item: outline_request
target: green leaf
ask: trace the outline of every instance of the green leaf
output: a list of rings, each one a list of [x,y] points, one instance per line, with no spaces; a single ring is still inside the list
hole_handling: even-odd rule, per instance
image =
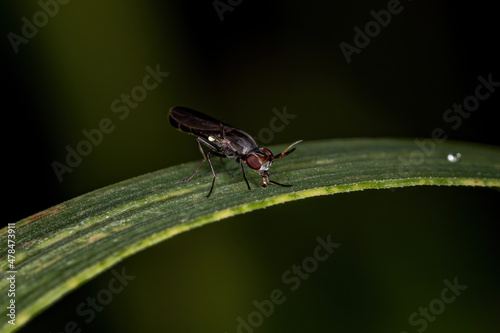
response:
[[[217,173],[216,185],[212,197],[206,198],[213,176],[206,165],[189,183],[181,180],[194,171],[199,161],[172,167],[131,179],[94,191],[60,204],[16,223],[15,227],[16,313],[16,326],[11,325],[2,319],[0,332],[12,332],[70,291],[129,256],[186,230],[235,215],[284,202],[315,196],[368,189],[378,189],[422,185],[469,186],[500,187],[500,148],[460,142],[435,143],[430,138],[418,141],[387,139],[353,139],[305,142],[298,145],[295,153],[274,162],[272,179],[285,184],[294,184],[293,189],[274,186],[263,189],[258,187],[260,180],[255,172],[246,172],[253,190],[248,192],[238,164],[228,160],[220,164],[215,158],[213,162]],[[4,273],[0,281],[0,317],[7,318],[7,306],[12,298],[8,296],[9,284],[6,271],[10,270],[7,256],[8,244],[8,228],[3,228],[0,232],[1,268]],[[276,154],[286,147],[271,147]]]

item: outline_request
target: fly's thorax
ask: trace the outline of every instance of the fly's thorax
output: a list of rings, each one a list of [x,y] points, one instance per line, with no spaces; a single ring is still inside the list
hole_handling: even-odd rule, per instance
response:
[[[227,150],[232,150],[237,154],[243,156],[247,155],[258,148],[257,144],[251,136],[247,133],[243,131],[233,128],[224,131],[222,139]]]

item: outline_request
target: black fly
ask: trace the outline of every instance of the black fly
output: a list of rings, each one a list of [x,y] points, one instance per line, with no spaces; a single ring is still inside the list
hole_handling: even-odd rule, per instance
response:
[[[262,179],[260,186],[266,188],[268,183],[284,187],[290,187],[293,185],[284,185],[276,182],[269,179],[269,169],[272,164],[274,159],[282,158],[293,152],[295,148],[289,149],[303,140],[294,143],[278,155],[273,155],[269,149],[265,148],[259,148],[254,140],[249,134],[230,125],[224,123],[204,114],[184,107],[172,107],[168,116],[171,125],[181,131],[197,136],[198,147],[203,159],[192,175],[184,180],[187,181],[193,178],[207,159],[209,163],[213,176],[212,184],[209,192],[206,198],[210,196],[214,187],[216,175],[210,159],[211,156],[217,156],[223,158],[235,158],[240,165],[242,170],[244,179],[250,191],[250,186],[246,177],[243,163],[245,163],[252,169],[259,173]],[[211,149],[205,155],[202,144]]]

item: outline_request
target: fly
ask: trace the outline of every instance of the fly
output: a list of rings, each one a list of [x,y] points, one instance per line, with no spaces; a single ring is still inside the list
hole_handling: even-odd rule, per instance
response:
[[[197,136],[198,147],[203,159],[192,175],[183,180],[188,181],[193,178],[207,159],[213,175],[212,185],[206,198],[211,195],[214,187],[216,176],[210,157],[213,156],[236,159],[236,162],[240,164],[244,179],[249,190],[251,190],[250,186],[247,180],[243,163],[245,163],[252,169],[259,173],[261,180],[260,187],[265,188],[270,184],[285,187],[291,187],[294,185],[284,185],[269,179],[269,169],[272,164],[274,159],[282,158],[293,152],[296,148],[290,149],[295,145],[303,141],[301,140],[297,141],[284,150],[281,154],[275,155],[267,148],[259,148],[252,136],[245,132],[199,112],[183,107],[174,107],[170,109],[168,117],[171,125],[181,131]],[[202,144],[210,150],[206,154],[203,148]]]

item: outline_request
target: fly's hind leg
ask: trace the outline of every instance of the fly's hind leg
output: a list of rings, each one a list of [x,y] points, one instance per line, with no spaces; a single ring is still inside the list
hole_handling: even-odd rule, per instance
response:
[[[201,167],[205,162],[207,158],[205,155],[205,152],[204,152],[199,139],[198,137],[197,141],[199,150],[203,157],[203,159],[198,166],[192,175],[183,179],[183,181],[187,181],[191,180],[200,169]]]
[[[206,197],[210,196],[213,190],[215,182],[216,174],[213,167],[212,163],[210,159],[210,156],[217,156],[221,158],[226,158],[226,156],[220,153],[212,151],[210,151],[205,154],[205,153],[201,145],[202,142],[204,144],[211,149],[216,150],[216,148],[209,143],[207,142],[203,139],[199,137],[198,136],[197,141],[199,150],[203,157],[203,159],[198,166],[192,175],[184,179],[184,181],[187,181],[191,180],[200,169],[203,164],[204,164],[207,159],[213,175],[213,177],[212,184],[209,192],[207,196]]]

